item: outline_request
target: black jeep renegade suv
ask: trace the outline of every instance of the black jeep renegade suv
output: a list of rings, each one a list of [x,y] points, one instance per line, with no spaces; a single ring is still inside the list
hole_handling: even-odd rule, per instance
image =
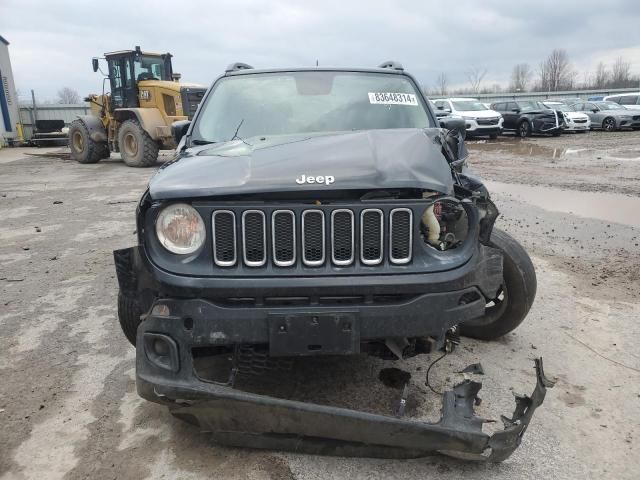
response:
[[[496,338],[514,329],[525,317],[535,297],[536,281],[531,260],[515,240],[492,227],[498,213],[482,183],[467,171],[465,145],[452,124],[440,125],[414,78],[393,61],[376,69],[339,69],[317,68],[256,70],[244,64],[234,64],[210,86],[192,122],[179,122],[172,128],[179,144],[175,160],[164,164],[152,179],[137,208],[138,246],[114,252],[119,284],[119,318],[126,337],[137,347],[137,381],[139,394],[150,400],[172,404],[217,398],[222,403],[241,398],[232,387],[249,354],[258,355],[264,365],[292,356],[368,354],[395,359],[442,349],[460,333],[481,338]],[[198,370],[199,359],[221,355],[234,359],[227,376],[215,379]],[[480,450],[487,434],[470,446],[468,431],[461,427],[451,433],[456,439],[450,450]],[[267,396],[241,397],[259,411]],[[236,412],[235,420],[250,417],[259,424],[264,418]],[[278,432],[285,427],[269,425],[259,431]],[[529,420],[514,422],[513,428],[523,430]],[[286,405],[299,412],[298,401]]]

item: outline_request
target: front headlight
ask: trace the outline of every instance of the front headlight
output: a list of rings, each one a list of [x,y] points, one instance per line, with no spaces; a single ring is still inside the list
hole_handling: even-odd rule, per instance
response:
[[[160,213],[156,221],[156,232],[159,242],[169,251],[176,254],[190,254],[201,248],[205,241],[206,235],[204,222],[199,214],[194,208],[187,204],[177,203],[165,207]]]
[[[421,231],[425,243],[439,250],[447,250],[455,248],[462,244],[468,235],[469,226],[469,222],[467,214],[462,204],[455,199],[445,198],[447,199],[438,200],[425,210],[422,216]]]

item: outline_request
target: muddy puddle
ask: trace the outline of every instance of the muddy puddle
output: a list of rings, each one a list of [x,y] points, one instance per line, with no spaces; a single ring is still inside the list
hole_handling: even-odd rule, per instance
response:
[[[586,147],[574,147],[542,145],[516,139],[505,138],[498,141],[485,141],[467,142],[470,152],[497,153],[503,153],[509,156],[524,156],[547,160],[582,161],[586,162],[595,161],[630,162],[640,162],[640,150],[637,146],[631,147],[620,146],[615,148],[602,149]]]
[[[549,187],[486,181],[487,186],[490,192],[509,195],[516,200],[531,204],[546,210],[573,214],[581,217],[592,218],[636,227],[640,227],[640,198],[622,195],[606,193],[565,190]]]

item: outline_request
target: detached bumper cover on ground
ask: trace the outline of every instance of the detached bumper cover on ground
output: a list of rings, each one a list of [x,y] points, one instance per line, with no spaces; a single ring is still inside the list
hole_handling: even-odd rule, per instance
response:
[[[217,442],[234,446],[275,449],[317,454],[395,458],[417,457],[436,452],[464,459],[497,462],[505,460],[519,445],[537,407],[543,403],[547,389],[554,385],[544,376],[542,359],[536,359],[536,386],[531,396],[516,396],[516,406],[511,418],[502,417],[505,429],[490,435],[482,431],[482,424],[488,421],[474,415],[474,405],[479,403],[478,393],[482,383],[466,380],[444,393],[441,420],[433,424],[346,409],[288,400],[243,392],[226,386],[203,382],[193,377],[190,382],[178,381],[172,383],[164,379],[160,382],[145,368],[146,358],[138,352],[137,383],[139,394],[150,401],[168,403],[174,415],[198,426],[205,432],[210,433]]]

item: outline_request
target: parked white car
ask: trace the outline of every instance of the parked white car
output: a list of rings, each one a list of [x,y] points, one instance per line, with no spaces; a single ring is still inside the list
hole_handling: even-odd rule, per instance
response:
[[[565,123],[564,131],[582,132],[583,133],[591,129],[591,121],[588,115],[584,113],[576,111],[574,107],[561,102],[551,101],[546,101],[542,103],[547,107],[557,111],[561,111],[564,117]]]
[[[438,110],[463,117],[465,119],[467,136],[488,136],[494,140],[502,131],[503,119],[501,114],[493,110],[488,109],[485,105],[473,98],[450,98],[433,100],[433,102]]]
[[[640,110],[640,92],[636,92],[634,93],[627,93],[607,96],[602,99],[605,101],[611,101],[620,104],[628,109],[635,110]]]

